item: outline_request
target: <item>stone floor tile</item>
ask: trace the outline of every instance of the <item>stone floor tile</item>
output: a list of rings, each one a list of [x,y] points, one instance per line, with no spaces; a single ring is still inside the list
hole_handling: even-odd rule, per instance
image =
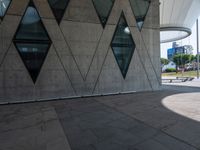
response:
[[[168,148],[156,141],[149,139],[151,140],[148,140],[137,145],[132,148],[128,149],[131,150],[172,150]]]
[[[196,148],[192,146],[187,144],[188,143],[178,139],[176,140],[174,140],[174,137],[166,135],[167,134],[162,133],[160,134],[159,134],[153,138],[155,140],[163,145],[167,147],[171,150],[196,150]]]

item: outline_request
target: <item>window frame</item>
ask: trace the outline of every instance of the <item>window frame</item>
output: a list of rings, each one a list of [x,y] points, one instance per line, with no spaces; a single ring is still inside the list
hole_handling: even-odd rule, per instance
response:
[[[0,16],[0,19],[2,22],[7,13],[9,8],[10,8],[10,6],[12,2],[12,0],[10,0],[8,7],[7,7],[5,12],[4,12],[3,16]],[[0,22],[0,24],[1,24],[1,23]]]
[[[47,56],[49,51],[52,44],[52,41],[46,29],[42,20],[42,18],[39,13],[33,1],[31,0],[30,1],[27,6],[27,8],[26,8],[18,26],[14,36],[12,40],[17,51],[20,56],[21,60],[23,61],[24,65],[25,66],[27,71],[31,78],[34,83],[35,84],[40,73],[43,65]],[[41,25],[45,32],[47,36],[48,40],[25,39],[16,39],[16,35],[17,35],[20,29],[21,23],[27,11],[30,6],[34,7],[37,12],[37,14],[40,18]],[[38,75],[34,80],[33,78],[25,61],[22,56],[22,54],[19,49],[17,45],[18,43],[21,44],[46,44],[48,45],[47,49],[45,53],[45,57],[43,58],[42,63],[39,69],[38,70]]]
[[[131,62],[135,51],[136,49],[136,45],[134,40],[133,39],[131,31],[130,29],[130,39],[131,38],[130,40],[133,42],[134,47],[132,51],[130,56],[131,56],[129,61],[127,65],[129,67],[127,67],[124,75],[120,66],[119,62],[115,53],[115,49],[114,51],[112,44],[115,38],[116,33],[118,28],[118,26],[120,22],[121,17],[123,17],[128,28],[129,27],[129,30],[130,28],[128,24],[124,13],[122,10],[120,17],[116,26],[115,31],[112,38],[110,45],[111,48],[114,56],[119,68],[122,75],[125,81],[126,77],[126,76],[128,72],[130,65]]]
[[[150,1],[152,0],[148,0],[149,4],[145,15],[143,18],[144,18],[141,28],[139,26],[137,20],[137,18],[131,4],[132,4],[131,1],[132,0],[129,0],[129,1],[133,15],[134,15],[137,26],[140,32],[142,31],[146,18],[147,14],[148,14],[149,10],[150,7],[152,2]]]
[[[70,2],[70,0],[66,0],[68,1],[66,4],[64,10],[63,8],[63,13],[59,21],[55,14],[54,11],[55,13],[54,9],[55,10],[52,6],[49,1],[51,0],[47,0],[48,3],[50,7],[55,19],[59,26],[60,24],[61,23],[66,12],[68,6]]]
[[[103,30],[106,26],[109,18],[114,6],[115,2],[115,0],[112,1],[114,1],[112,6],[110,10],[109,9],[109,14],[104,25],[102,22],[101,17],[97,10],[97,8],[95,4],[94,0],[92,0],[93,5],[95,9],[96,13],[103,28]],[[103,0],[103,1],[104,1],[105,0]]]

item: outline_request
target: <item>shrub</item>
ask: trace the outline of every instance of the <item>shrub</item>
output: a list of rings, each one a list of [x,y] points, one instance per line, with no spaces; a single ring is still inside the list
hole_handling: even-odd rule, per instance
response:
[[[164,71],[169,72],[176,72],[176,69],[174,68],[168,68]]]

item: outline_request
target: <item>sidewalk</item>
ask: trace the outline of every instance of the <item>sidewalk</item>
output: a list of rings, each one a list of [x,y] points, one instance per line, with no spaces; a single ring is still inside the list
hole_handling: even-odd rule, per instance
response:
[[[173,83],[163,83],[163,85],[174,85],[179,86],[194,87],[199,87],[200,89],[200,79],[195,78],[194,80],[185,82]],[[176,77],[162,77],[162,79],[176,79]]]
[[[178,90],[169,89],[155,92],[142,92],[130,94],[95,97],[46,102],[26,103],[28,104],[4,105],[0,106],[0,150],[71,150],[85,150],[200,150],[200,113],[199,109],[200,105],[199,96],[200,98],[200,92],[194,93],[193,89],[200,90],[200,88],[188,87],[186,92],[181,91],[180,85]],[[179,87],[171,85],[169,87]],[[192,92],[187,92],[190,88]]]

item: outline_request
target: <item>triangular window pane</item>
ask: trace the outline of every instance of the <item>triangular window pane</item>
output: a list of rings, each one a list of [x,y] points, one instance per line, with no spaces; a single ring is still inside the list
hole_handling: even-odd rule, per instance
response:
[[[17,33],[15,37],[16,40],[25,40],[23,39],[29,40],[27,39],[34,40],[49,40],[48,34],[47,33],[45,29],[44,30],[44,25],[43,25],[40,17],[33,3],[34,2],[30,2],[23,17],[19,27]]]
[[[11,0],[0,0],[0,18],[3,18],[11,2]]]
[[[99,17],[103,27],[105,27],[106,24],[111,11],[115,0],[93,0],[94,5]]]
[[[64,14],[69,2],[69,0],[48,0],[50,6],[56,19],[58,23],[59,25],[61,21],[64,15]]]
[[[123,13],[122,13],[118,24],[112,41],[111,46],[117,62],[121,71],[122,74],[125,79],[129,66],[129,65],[131,61],[135,48],[135,44],[132,38],[130,29],[129,28],[125,19],[125,17]]]
[[[150,4],[150,0],[130,0],[131,6],[136,19],[137,24],[139,29],[141,30],[145,20],[145,18],[149,9]]]
[[[36,82],[36,80],[38,76],[44,61],[48,52],[49,46],[51,46],[47,43],[48,44],[31,43],[23,43],[15,42],[16,48],[17,48],[20,55],[33,81]]]

